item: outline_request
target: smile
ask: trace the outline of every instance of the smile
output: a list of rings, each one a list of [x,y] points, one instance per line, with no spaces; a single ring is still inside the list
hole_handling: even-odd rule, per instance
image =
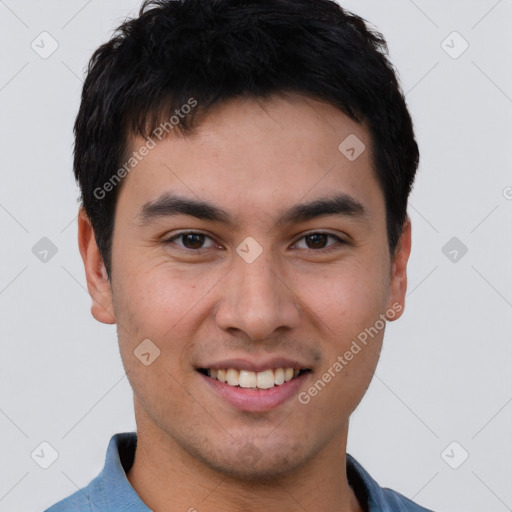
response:
[[[258,372],[246,370],[241,370],[233,368],[221,369],[199,369],[199,372],[211,378],[219,381],[233,387],[253,389],[270,389],[276,386],[280,386],[290,381],[304,373],[310,371],[307,369],[296,369],[288,367],[284,368],[268,369]]]

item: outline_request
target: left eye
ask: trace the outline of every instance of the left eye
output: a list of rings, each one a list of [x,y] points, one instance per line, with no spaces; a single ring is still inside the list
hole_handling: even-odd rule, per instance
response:
[[[201,249],[214,247],[215,244],[212,238],[202,233],[194,232],[183,232],[165,241],[165,243],[175,243],[175,240],[181,240],[182,244],[176,244],[186,249],[192,250],[192,251]],[[300,249],[305,249],[320,250],[333,245],[346,243],[337,236],[329,233],[319,232],[315,232],[304,236],[294,245],[298,246],[300,241],[305,241],[306,247],[297,247]],[[210,240],[210,245],[205,247],[203,245],[206,240]],[[327,243],[329,239],[334,239],[336,242],[329,244]]]
[[[328,233],[320,232],[316,232],[305,235],[299,241],[306,240],[306,249],[320,250],[333,245],[346,243],[342,239],[335,235]],[[330,238],[336,241],[334,244],[327,244],[327,240]],[[302,249],[303,247],[299,247]]]

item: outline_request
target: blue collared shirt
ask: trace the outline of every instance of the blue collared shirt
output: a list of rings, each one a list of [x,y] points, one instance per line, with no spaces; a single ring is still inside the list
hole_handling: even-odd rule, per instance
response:
[[[129,482],[126,476],[126,472],[133,463],[137,441],[136,432],[115,434],[111,439],[107,450],[105,466],[99,475],[87,486],[49,508],[44,512],[151,512],[138,495]],[[387,488],[381,488],[378,484],[368,473],[348,452],[346,456],[348,481],[365,512],[433,512],[416,504],[402,495]]]

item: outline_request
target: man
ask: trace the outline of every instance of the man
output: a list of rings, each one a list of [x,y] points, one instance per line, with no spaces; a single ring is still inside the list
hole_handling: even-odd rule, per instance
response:
[[[117,326],[121,357],[133,391],[137,433],[116,434],[110,441],[104,470],[90,485],[48,509],[52,511],[336,511],[343,512],[426,511],[397,492],[382,488],[346,450],[349,417],[365,394],[378,362],[386,323],[402,315],[407,284],[406,268],[411,246],[411,227],[406,205],[418,163],[418,151],[409,114],[380,35],[369,30],[363,21],[328,0],[162,0],[144,3],[138,18],[125,22],[111,40],[93,53],[75,126],[74,170],[82,192],[78,238],[95,320]]]

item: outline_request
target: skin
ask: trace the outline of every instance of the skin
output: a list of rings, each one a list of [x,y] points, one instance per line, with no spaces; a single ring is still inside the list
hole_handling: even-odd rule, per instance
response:
[[[368,130],[332,106],[300,95],[284,94],[264,100],[235,99],[213,110],[191,137],[170,136],[155,147],[125,179],[118,198],[113,239],[111,283],[108,278],[86,214],[79,212],[79,244],[92,300],[92,315],[100,322],[117,324],[120,352],[133,390],[138,439],[135,463],[126,477],[147,505],[157,512],[196,509],[202,511],[363,511],[346,477],[346,447],[349,417],[365,394],[378,361],[384,328],[305,406],[295,396],[269,412],[242,412],[215,395],[195,369],[202,363],[236,357],[256,359],[272,355],[296,358],[312,370],[299,391],[307,391],[364,330],[397,304],[404,305],[407,283],[406,268],[411,246],[411,226],[408,218],[393,258],[387,246],[384,198],[372,168],[371,141]],[[143,205],[158,198],[165,190],[216,204],[229,212],[238,224],[233,227],[184,215],[161,217],[143,226],[137,218]],[[366,220],[339,215],[322,217],[285,226],[275,225],[280,212],[294,205],[334,194],[345,193],[360,201],[369,213]],[[161,355],[149,366],[144,366],[133,354],[134,349],[146,338],[158,345]],[[367,149],[352,163],[337,148],[349,134],[355,134]],[[234,250],[249,235],[259,243],[264,252],[249,265]],[[171,236],[193,229],[206,235],[201,244],[182,237],[165,243]],[[329,236],[316,245],[306,235],[326,231],[345,240],[344,244]],[[248,448],[258,454],[250,465],[241,456]],[[145,140],[134,137],[131,142],[132,151],[140,147]]]

